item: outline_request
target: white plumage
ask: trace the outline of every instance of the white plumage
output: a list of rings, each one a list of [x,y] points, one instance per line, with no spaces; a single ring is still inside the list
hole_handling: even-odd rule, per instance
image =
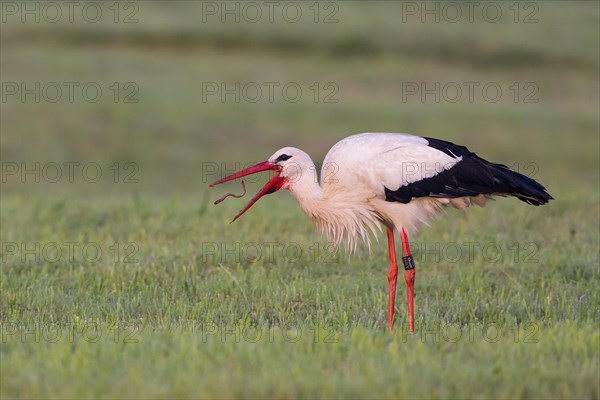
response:
[[[449,169],[463,158],[455,158],[428,146],[427,139],[407,134],[379,133],[364,133],[348,137],[335,144],[326,155],[321,171],[321,185],[318,184],[315,165],[309,155],[297,148],[289,147],[278,150],[268,160],[273,163],[281,154],[292,155],[289,159],[281,164],[283,169],[280,175],[289,179],[289,183],[281,187],[290,191],[305,212],[334,245],[338,246],[345,237],[346,251],[355,251],[360,238],[370,247],[369,231],[376,237],[382,223],[394,225],[399,232],[403,228],[409,232],[415,232],[421,224],[429,224],[444,204],[464,208],[469,202],[452,202],[445,198],[421,198],[406,204],[386,201],[384,187],[394,190]]]

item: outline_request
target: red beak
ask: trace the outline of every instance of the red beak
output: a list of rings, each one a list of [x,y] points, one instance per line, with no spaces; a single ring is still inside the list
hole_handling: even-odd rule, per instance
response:
[[[221,179],[210,184],[210,187],[245,176],[267,170],[274,170],[276,171],[272,178],[262,188],[234,218],[230,223],[234,222],[237,219],[244,213],[263,196],[275,192],[281,188],[285,182],[285,178],[280,177],[281,166],[273,164],[268,161],[265,161],[244,169]]]

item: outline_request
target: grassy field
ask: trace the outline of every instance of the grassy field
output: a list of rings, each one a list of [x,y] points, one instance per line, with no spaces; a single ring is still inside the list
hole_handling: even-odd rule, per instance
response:
[[[0,157],[2,165],[0,216],[1,261],[0,276],[0,394],[2,398],[348,398],[599,398],[600,358],[600,256],[599,43],[600,8],[596,2],[520,2],[517,16],[510,3],[495,3],[504,14],[491,24],[477,10],[474,22],[426,19],[410,13],[404,2],[380,2],[369,8],[355,2],[321,3],[317,19],[309,3],[298,3],[304,18],[293,24],[276,12],[273,24],[265,20],[222,23],[205,4],[222,8],[224,3],[177,2],[177,8],[160,2],[121,3],[118,15],[104,3],[102,20],[92,24],[76,13],[72,24],[64,16],[57,22],[21,18],[20,10],[2,8],[1,45]],[[265,159],[281,146],[292,145],[307,150],[318,164],[337,139],[363,131],[406,132],[460,142],[488,159],[506,164],[542,182],[556,199],[545,207],[531,207],[510,198],[464,212],[450,211],[435,224],[411,238],[417,266],[415,335],[406,332],[404,283],[398,290],[396,331],[386,331],[387,253],[383,234],[369,253],[363,247],[352,258],[331,249],[286,192],[265,197],[235,224],[227,224],[245,202],[231,199],[215,207],[211,202],[237,186],[209,189],[207,184],[241,166]],[[280,89],[287,85],[303,91],[297,99]],[[503,91],[497,99],[481,89],[489,85]],[[96,100],[84,87],[103,91]],[[252,195],[264,178],[247,186]],[[469,83],[475,87],[472,102],[467,93]],[[271,100],[267,84],[275,88]]]

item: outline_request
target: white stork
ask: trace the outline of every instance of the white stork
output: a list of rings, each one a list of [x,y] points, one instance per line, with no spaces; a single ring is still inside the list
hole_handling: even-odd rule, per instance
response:
[[[336,143],[327,154],[322,167],[320,185],[313,161],[303,150],[288,146],[277,151],[265,161],[213,182],[211,186],[265,170],[275,170],[274,175],[267,183],[231,221],[236,220],[261,197],[281,189],[289,190],[307,215],[328,238],[337,246],[345,239],[346,250],[354,251],[360,239],[370,245],[370,232],[375,236],[382,225],[386,226],[390,261],[388,276],[389,286],[388,327],[393,330],[395,295],[398,271],[393,231],[399,232],[404,254],[403,261],[408,292],[408,308],[409,330],[414,331],[414,313],[413,308],[415,265],[410,251],[407,233],[415,232],[421,224],[428,225],[436,214],[447,206],[463,209],[473,203],[482,207],[491,196],[513,196],[529,204],[537,206],[547,203],[552,197],[541,184],[530,178],[511,170],[507,166],[488,162],[462,146],[438,139],[393,133],[363,133],[350,136]]]

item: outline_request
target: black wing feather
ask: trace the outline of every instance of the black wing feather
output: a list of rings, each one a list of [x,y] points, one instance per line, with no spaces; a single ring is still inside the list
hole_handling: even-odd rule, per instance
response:
[[[385,187],[386,200],[407,203],[414,198],[425,197],[455,198],[459,197],[496,194],[513,196],[526,203],[538,206],[547,203],[552,197],[541,184],[526,176],[511,170],[506,165],[493,163],[481,158],[463,146],[457,145],[447,141],[426,137],[430,147],[434,148],[447,154],[454,158],[463,157],[460,161],[450,168],[431,177],[403,186],[396,190],[391,190]]]

